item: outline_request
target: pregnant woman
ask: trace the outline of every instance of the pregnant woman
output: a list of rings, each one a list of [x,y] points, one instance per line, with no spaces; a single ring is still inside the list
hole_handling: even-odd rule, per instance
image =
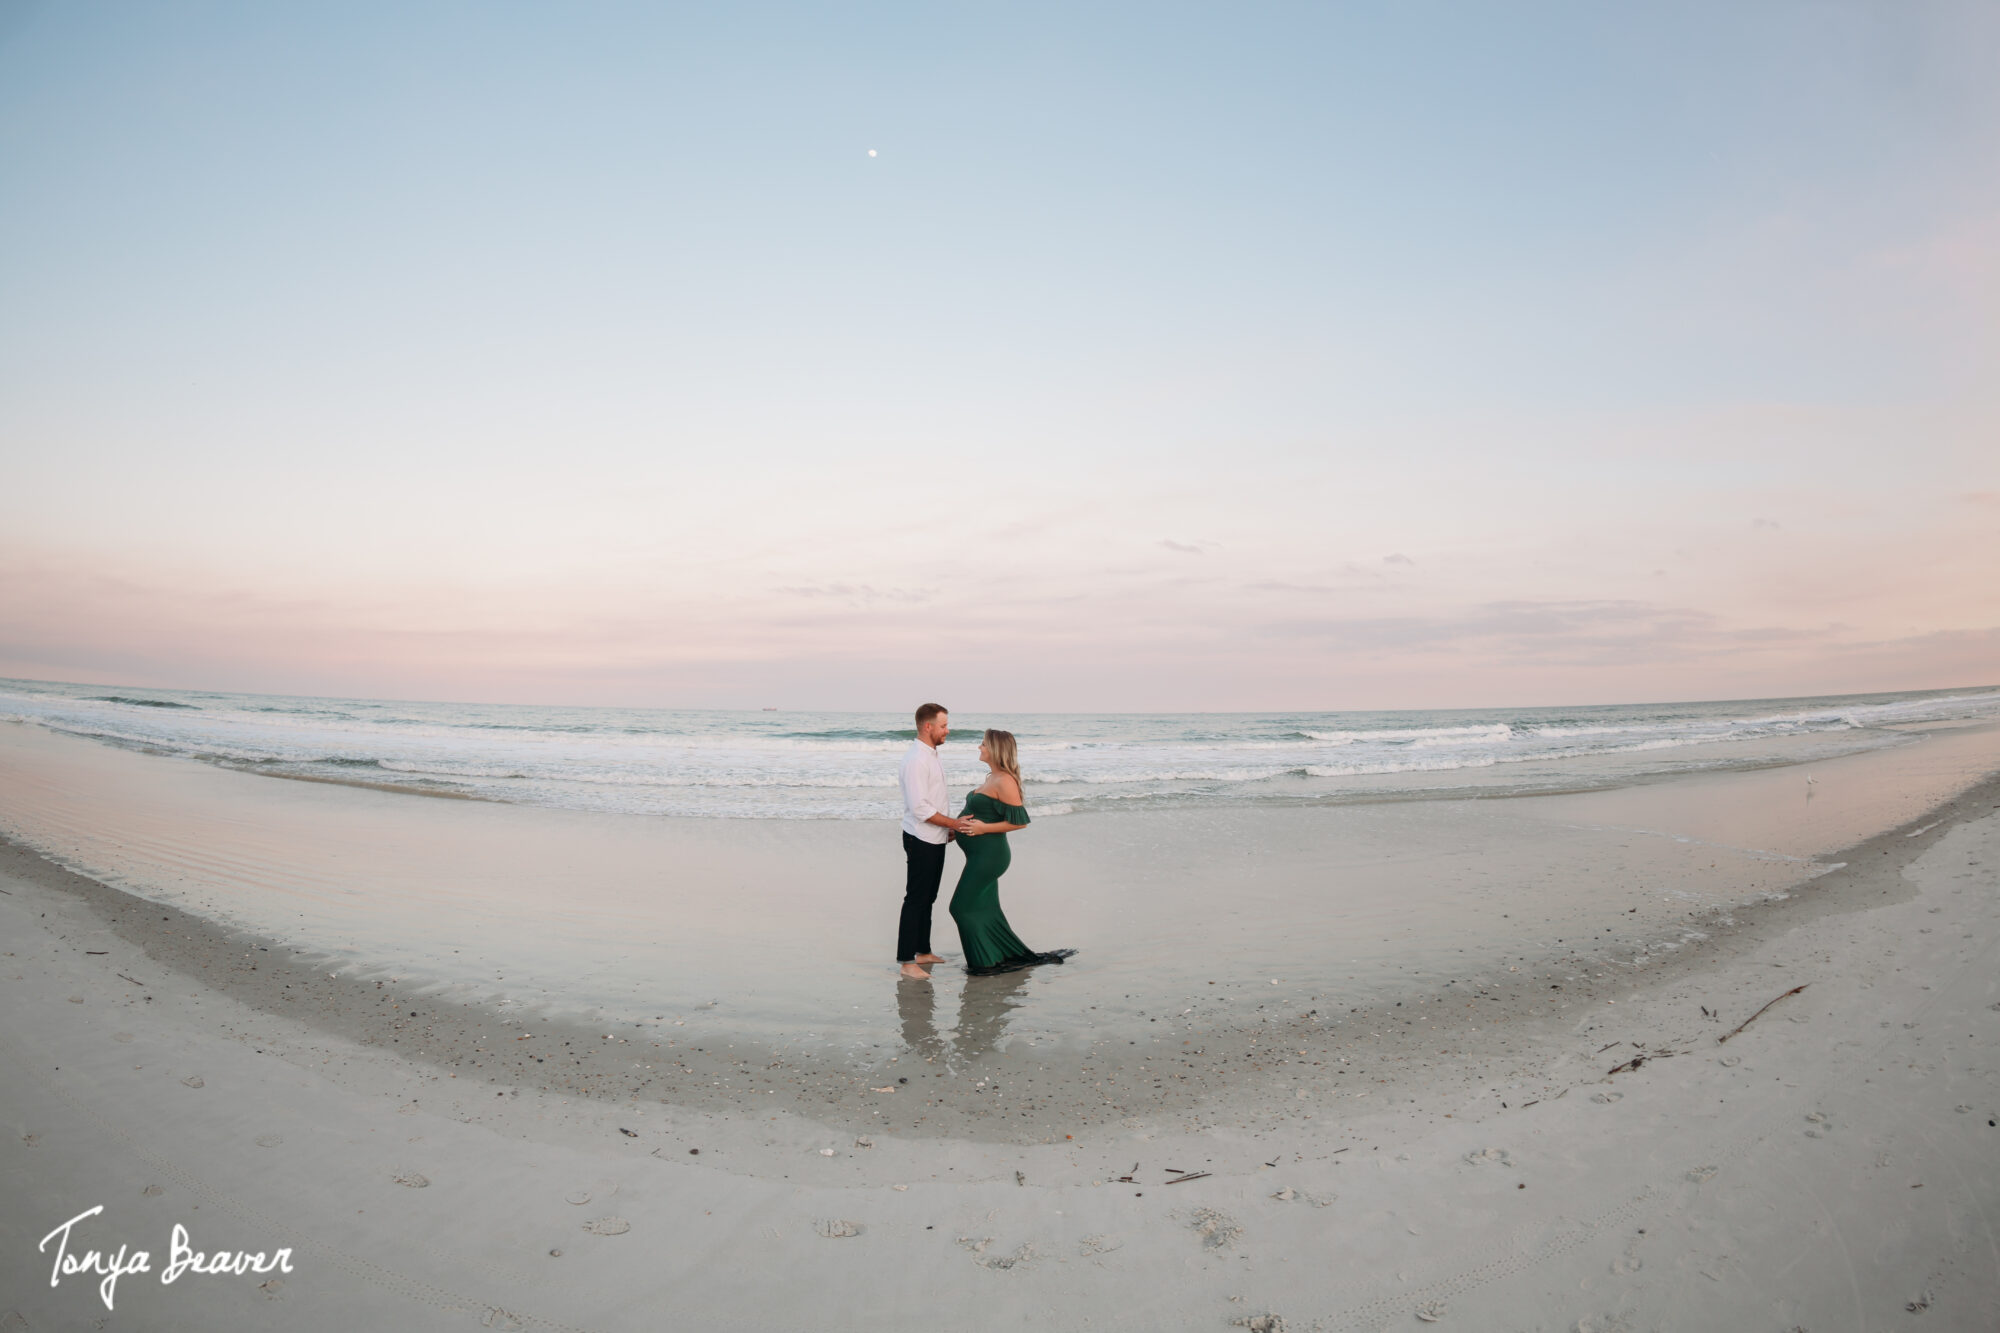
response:
[[[1011,732],[987,730],[978,755],[990,770],[987,782],[969,794],[961,819],[975,821],[960,833],[958,842],[967,860],[948,908],[963,941],[968,975],[988,975],[1046,963],[1059,963],[1076,951],[1068,949],[1040,953],[1031,950],[1013,933],[998,902],[999,881],[1012,860],[1006,834],[1025,828],[1031,822],[1022,802],[1016,742]]]

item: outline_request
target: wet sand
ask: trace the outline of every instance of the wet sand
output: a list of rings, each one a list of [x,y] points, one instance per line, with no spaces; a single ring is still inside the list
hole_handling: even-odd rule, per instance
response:
[[[164,1245],[174,1219],[221,1245],[295,1245],[301,1268],[275,1289],[247,1279],[124,1279],[115,1320],[145,1327],[495,1326],[654,1327],[669,1309],[694,1326],[1207,1327],[1279,1313],[1289,1329],[1411,1326],[1423,1310],[1469,1327],[1839,1327],[1925,1305],[1928,1327],[1994,1327],[2000,1053],[1996,803],[1988,733],[1965,729],[1852,760],[1565,797],[1280,812],[1219,845],[1240,857],[1203,954],[1148,991],[1115,967],[904,986],[863,955],[875,1015],[788,1038],[774,1002],[744,1019],[688,1005],[615,1020],[380,965],[236,927],[76,875],[17,845],[0,852],[10,1086],[5,1094],[5,1285],[26,1327],[76,1327],[105,1314],[81,1277],[52,1290],[33,1246],[50,1227],[101,1201],[93,1243]],[[1093,892],[1115,897],[1110,867],[1199,854],[1167,890],[1217,874],[1216,828],[1199,818],[1112,835],[1051,819],[1056,851],[1098,857]],[[1350,913],[1299,909],[1309,948],[1269,914],[1333,867]],[[1391,930],[1335,965],[1327,920]],[[1524,864],[1562,882],[1520,931]],[[1807,984],[1723,1047],[1714,1038],[1799,982]],[[1453,941],[1413,949],[1397,925]]]

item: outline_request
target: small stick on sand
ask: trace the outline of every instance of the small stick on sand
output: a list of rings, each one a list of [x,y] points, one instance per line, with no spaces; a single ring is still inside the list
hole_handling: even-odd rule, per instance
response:
[[[137,986],[144,988],[145,984],[122,973],[116,973],[120,978],[128,981]]]
[[[1181,1176],[1165,1183],[1169,1185],[1175,1185],[1192,1180],[1208,1177],[1211,1173],[1204,1171]]]
[[[1804,990],[1811,983],[1803,983],[1778,996],[1762,1007],[1734,1029],[1718,1039],[1718,1044],[1723,1044],[1746,1028],[1766,1011],[1781,1000]]]

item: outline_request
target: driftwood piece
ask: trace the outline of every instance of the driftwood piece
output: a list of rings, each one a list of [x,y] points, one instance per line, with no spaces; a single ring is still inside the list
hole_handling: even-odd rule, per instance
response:
[[[1204,1171],[1181,1176],[1165,1183],[1169,1185],[1175,1185],[1192,1180],[1208,1177],[1211,1173]]]
[[[1718,1044],[1723,1044],[1746,1028],[1771,1007],[1783,999],[1801,992],[1811,983],[1802,983],[1769,1001],[1737,1027],[1718,1039]]]

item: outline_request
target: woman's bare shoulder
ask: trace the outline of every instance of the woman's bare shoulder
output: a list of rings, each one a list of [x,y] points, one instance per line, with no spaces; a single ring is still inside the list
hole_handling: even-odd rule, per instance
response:
[[[1022,793],[1019,783],[1009,774],[1002,773],[995,776],[994,795],[1005,804],[1014,805],[1022,805]]]

